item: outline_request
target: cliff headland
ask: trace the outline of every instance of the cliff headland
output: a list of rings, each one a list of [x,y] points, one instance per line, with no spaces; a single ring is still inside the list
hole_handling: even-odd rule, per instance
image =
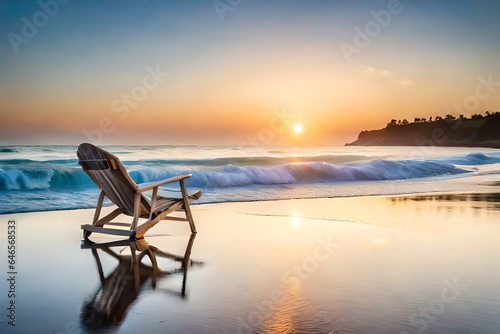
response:
[[[346,146],[446,146],[481,147],[500,148],[500,112],[491,113],[488,112],[484,115],[476,114],[468,118],[462,116],[456,117],[449,115],[443,118],[438,116],[434,119],[417,118],[411,123],[406,120],[391,120],[384,129],[366,131],[362,131],[359,135],[357,140],[351,143],[347,143]]]

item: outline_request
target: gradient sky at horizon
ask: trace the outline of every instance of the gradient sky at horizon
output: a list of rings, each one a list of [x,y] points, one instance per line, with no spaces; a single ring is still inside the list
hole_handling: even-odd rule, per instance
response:
[[[340,145],[355,140],[359,131],[384,127],[388,120],[462,113],[466,115],[500,110],[500,85],[475,108],[460,112],[452,108],[475,94],[481,76],[500,83],[500,20],[500,2],[492,0],[466,1],[400,0],[399,14],[392,14],[389,22],[348,61],[339,45],[346,43],[355,46],[355,26],[365,31],[365,24],[376,21],[370,12],[386,10],[390,1],[369,0],[219,1],[232,7],[221,20],[212,1],[72,1],[59,5],[58,12],[15,52],[8,33],[23,36],[23,16],[31,22],[42,10],[39,1],[0,1],[0,100],[0,144],[77,144],[84,141],[107,144],[188,144]],[[130,108],[120,101],[123,96],[139,91],[150,68],[169,73]],[[291,134],[294,123],[303,123],[304,131],[300,136]],[[104,118],[112,129],[106,134],[98,128]],[[41,0],[42,3],[52,3],[56,0]]]

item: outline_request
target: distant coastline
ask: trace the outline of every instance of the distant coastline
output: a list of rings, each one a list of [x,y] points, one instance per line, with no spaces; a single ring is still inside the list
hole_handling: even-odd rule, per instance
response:
[[[486,111],[485,115],[476,114],[468,118],[461,115],[458,118],[451,115],[447,115],[443,118],[438,116],[434,119],[417,118],[412,122],[405,120],[391,120],[385,128],[377,130],[367,130],[360,133],[357,140],[351,143],[346,143],[345,146],[436,146],[459,147],[477,147],[500,148],[500,112],[492,113]]]

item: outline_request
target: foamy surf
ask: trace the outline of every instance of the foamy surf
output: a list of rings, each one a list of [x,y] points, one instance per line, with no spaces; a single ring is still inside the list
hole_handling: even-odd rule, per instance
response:
[[[260,155],[255,155],[255,148],[217,148],[173,146],[157,147],[136,146],[128,147],[107,147],[119,156],[134,180],[138,183],[152,182],[183,174],[193,174],[186,184],[190,188],[203,189],[202,203],[233,201],[247,201],[295,198],[378,195],[383,194],[420,192],[423,186],[428,191],[455,190],[446,188],[448,179],[477,175],[480,166],[500,164],[500,154],[493,150],[439,149],[427,158],[409,159],[402,148],[337,148],[290,150],[262,150]],[[97,195],[97,188],[83,172],[74,157],[76,147],[66,146],[20,146],[11,148],[3,146],[0,158],[0,192],[4,199],[0,205],[0,213],[86,208],[94,207]],[[166,187],[164,191],[173,190]]]

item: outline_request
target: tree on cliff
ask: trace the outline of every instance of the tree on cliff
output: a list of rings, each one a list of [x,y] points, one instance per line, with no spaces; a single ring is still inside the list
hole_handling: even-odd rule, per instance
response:
[[[388,122],[386,127],[395,126],[397,125],[397,121],[396,119],[392,119],[389,123]]]

